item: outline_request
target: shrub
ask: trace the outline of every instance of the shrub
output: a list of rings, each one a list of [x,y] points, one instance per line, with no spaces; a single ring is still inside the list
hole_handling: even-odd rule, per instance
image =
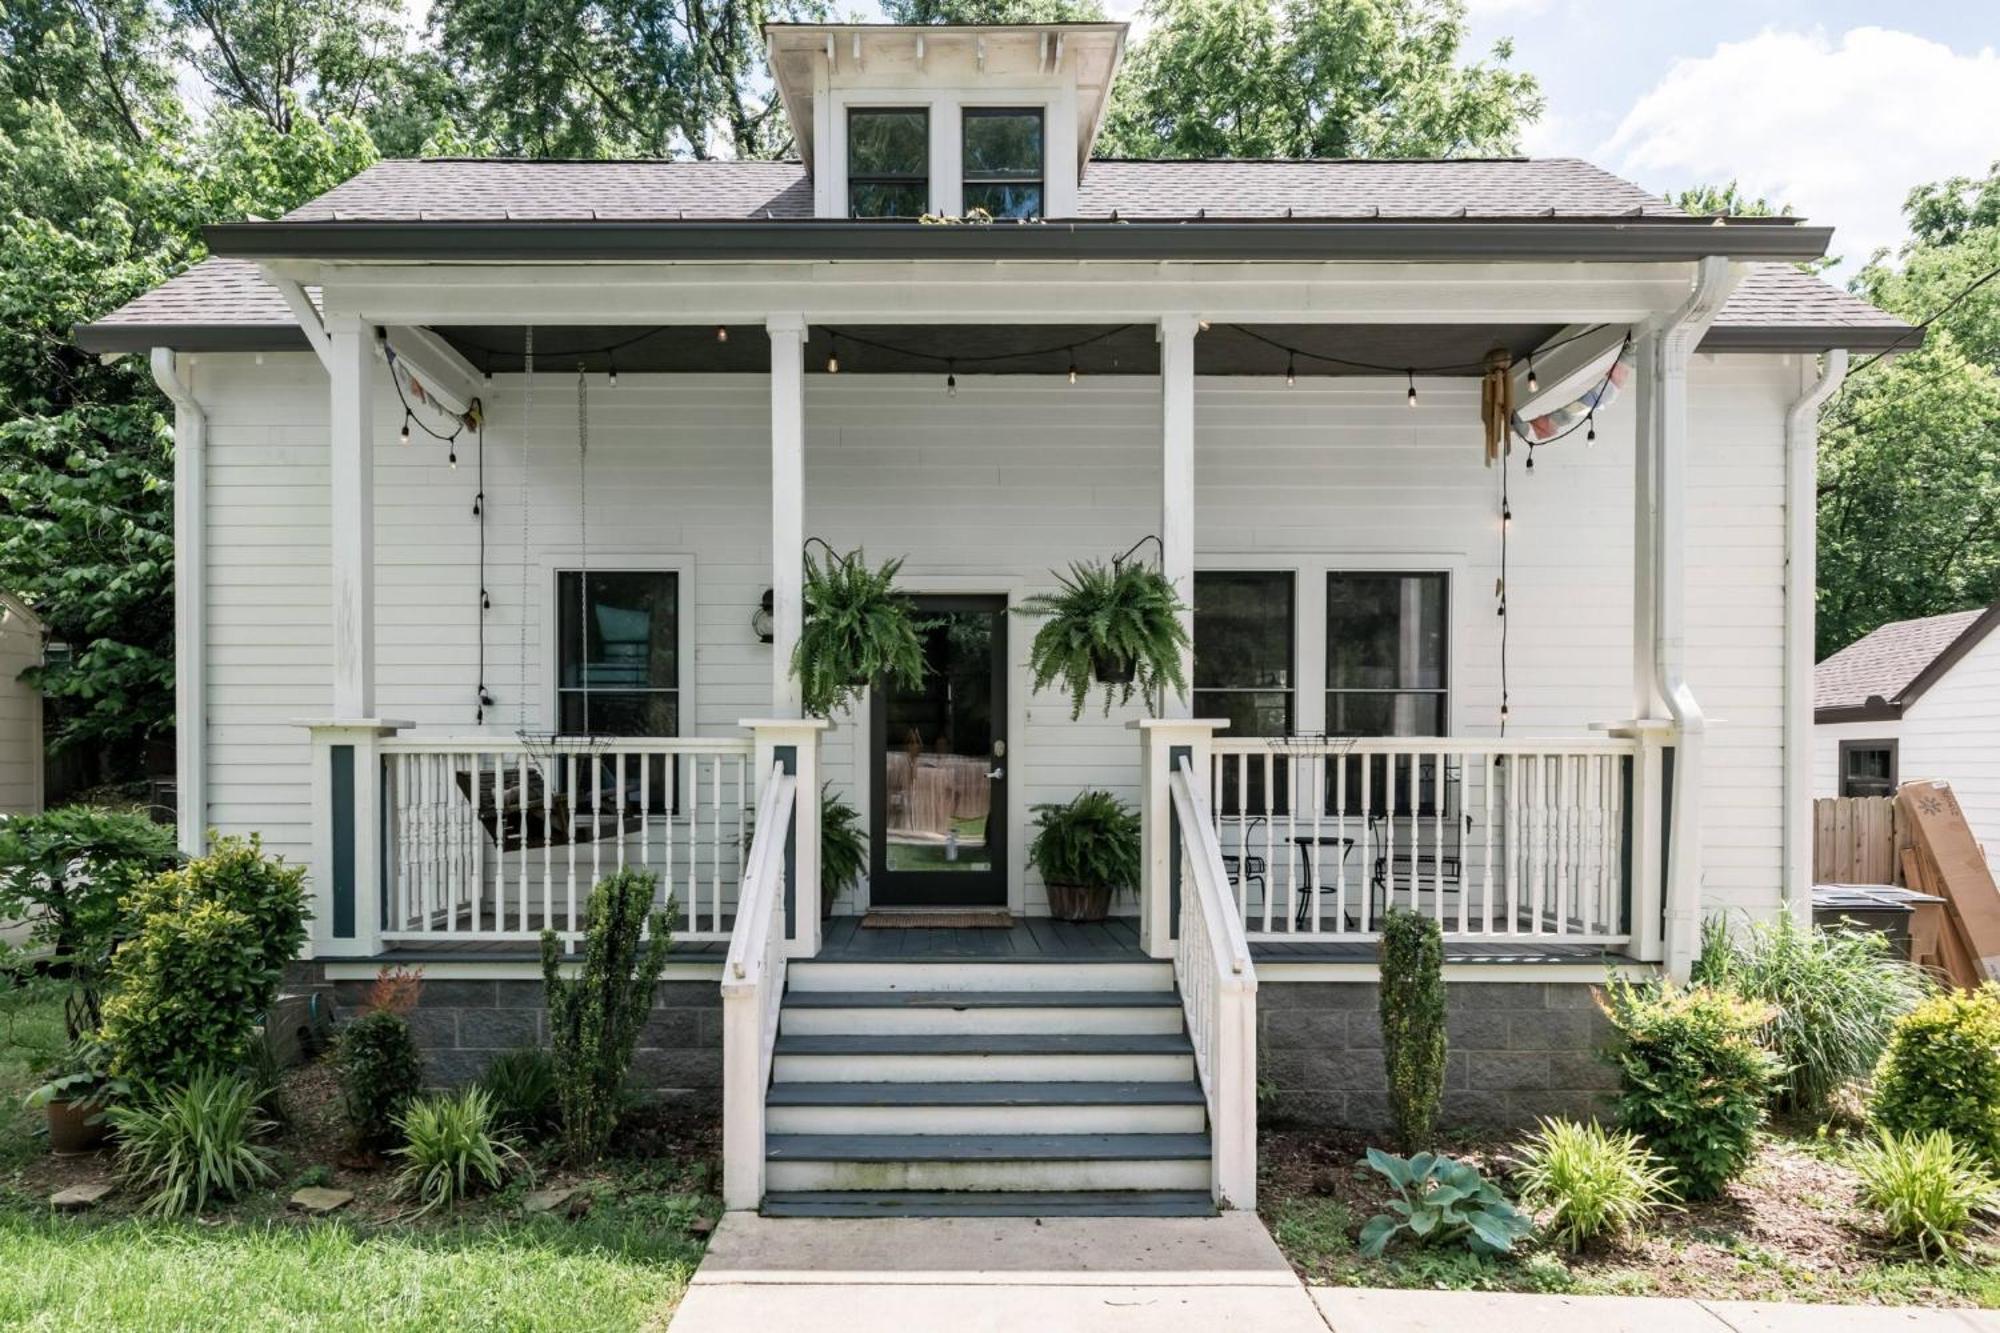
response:
[[[1365,1163],[1392,1182],[1400,1196],[1389,1204],[1393,1212],[1373,1217],[1359,1232],[1360,1252],[1369,1257],[1379,1256],[1398,1233],[1407,1231],[1420,1242],[1432,1245],[1463,1244],[1477,1254],[1510,1253],[1515,1241],[1533,1232],[1532,1222],[1474,1168],[1438,1154],[1419,1153],[1407,1160],[1370,1148]]]
[[[1877,1142],[1857,1147],[1850,1162],[1860,1179],[1862,1200],[1881,1214],[1886,1228],[1899,1240],[1915,1244],[1921,1253],[1957,1258],[1976,1213],[2000,1203],[2000,1185],[1972,1149],[1956,1142],[1948,1131],[1936,1130],[1924,1135],[1881,1133]]]
[[[843,557],[829,551],[822,564],[809,553],[804,558],[803,621],[791,662],[791,674],[799,681],[806,714],[824,718],[863,695],[871,682],[887,679],[906,689],[920,688],[926,668],[920,631],[927,627],[914,616],[911,602],[896,589],[900,558],[872,568],[859,548]]]
[[[558,1089],[558,1105],[563,1151],[573,1163],[593,1162],[603,1153],[615,1123],[618,1100],[627,1076],[637,1035],[651,1009],[657,983],[665,965],[670,942],[667,915],[650,911],[656,884],[651,874],[632,868],[611,875],[596,885],[589,900],[584,958],[575,978],[562,977],[560,943],[552,930],[541,936],[546,1003]],[[642,931],[650,929],[650,939],[642,944]]]
[[[1018,609],[1018,614],[1045,618],[1030,647],[1030,668],[1035,692],[1057,683],[1072,697],[1072,721],[1080,717],[1093,684],[1106,684],[1105,711],[1108,716],[1114,698],[1123,706],[1137,696],[1147,700],[1171,686],[1179,697],[1188,693],[1181,655],[1191,644],[1182,616],[1188,609],[1173,585],[1157,568],[1120,559],[1107,564],[1094,561],[1072,562],[1067,574],[1056,571],[1058,590],[1030,595]]]
[[[152,1085],[184,1082],[201,1070],[241,1067],[288,964],[305,938],[304,870],[264,856],[257,840],[220,839],[211,853],[138,885],[126,898],[126,907],[137,922],[137,934],[116,953],[110,972],[117,989],[103,1004],[104,1032],[115,1072]]]
[[[272,1153],[252,1140],[272,1126],[256,1112],[261,1090],[247,1077],[200,1070],[183,1085],[113,1106],[105,1113],[118,1147],[121,1174],[138,1189],[150,1191],[141,1209],[163,1217],[201,1211],[211,1200],[235,1199],[254,1184],[273,1178]]]
[[[84,806],[69,806],[0,822],[0,921],[26,925],[22,945],[45,956],[52,969],[67,973],[72,988],[64,1003],[67,1035],[71,1042],[96,1032],[101,1023],[101,994],[113,950],[124,933],[120,902],[138,883],[175,865],[179,858],[173,831],[137,813]]]
[[[1638,984],[1613,981],[1599,1000],[1621,1040],[1610,1054],[1622,1081],[1617,1107],[1620,1126],[1640,1135],[1671,1171],[1676,1191],[1688,1200],[1712,1197],[1745,1166],[1783,1067],[1757,1040],[1772,1014],[1765,1004],[1704,987],[1682,988],[1670,983]]]
[[[340,1074],[343,1111],[355,1146],[366,1151],[380,1151],[394,1142],[394,1123],[423,1085],[421,1059],[406,1018],[389,1010],[374,1010],[343,1026],[336,1043],[336,1062]]]
[[[859,812],[834,791],[830,782],[822,786],[820,819],[821,895],[822,915],[830,915],[837,896],[860,880],[867,867],[869,847]]]
[[[1380,952],[1380,1015],[1390,1114],[1397,1141],[1408,1152],[1428,1143],[1441,1110],[1447,1050],[1445,989],[1442,976],[1443,954],[1441,930],[1434,920],[1403,909],[1391,909],[1383,919]]]
[[[1988,983],[1975,992],[1943,994],[1922,1004],[1896,1024],[1875,1074],[1870,1116],[1879,1127],[1896,1134],[1925,1134],[1942,1129],[1990,1162],[2000,1162],[2000,983]]]
[[[1607,1130],[1594,1121],[1587,1124],[1547,1119],[1523,1147],[1516,1162],[1521,1201],[1530,1207],[1549,1211],[1549,1235],[1573,1251],[1593,1238],[1628,1231],[1674,1195],[1663,1172],[1644,1143],[1633,1133]]]
[[[1704,929],[1704,948],[1694,975],[1695,981],[1769,1003],[1775,1011],[1762,1040],[1786,1065],[1781,1102],[1794,1111],[1821,1113],[1843,1086],[1873,1069],[1894,1021],[1923,1001],[1932,990],[1925,972],[1894,956],[1889,940],[1879,933],[1819,929],[1785,914],[1772,923],[1755,923],[1734,937],[1721,917],[1712,919]]]
[[[502,1181],[508,1163],[522,1160],[511,1146],[493,1136],[493,1107],[488,1092],[475,1086],[458,1092],[414,1099],[396,1123],[405,1141],[394,1153],[405,1163],[397,1178],[398,1192],[419,1202],[418,1214],[460,1201],[476,1189],[495,1189]]]
[[[1138,814],[1108,791],[1086,790],[1065,804],[1040,804],[1035,807],[1037,829],[1028,849],[1029,859],[1046,883],[1122,891],[1136,889],[1140,877],[1141,821]]]
[[[515,1133],[539,1133],[549,1127],[555,1117],[557,1090],[554,1062],[546,1050],[530,1047],[507,1052],[492,1061],[480,1083],[491,1099],[495,1125]]]

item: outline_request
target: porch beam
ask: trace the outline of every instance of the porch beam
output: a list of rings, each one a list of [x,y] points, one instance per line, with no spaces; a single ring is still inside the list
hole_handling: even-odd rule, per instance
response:
[[[772,706],[776,718],[797,718],[803,714],[802,691],[789,667],[802,630],[804,517],[803,412],[805,319],[796,313],[772,314],[765,319],[771,350],[770,396],[772,565],[773,593]]]
[[[1190,645],[1181,651],[1181,674],[1191,685],[1189,694],[1175,694],[1171,687],[1163,687],[1159,714],[1167,719],[1192,717],[1192,610],[1195,564],[1194,509],[1195,503],[1194,342],[1200,326],[1196,315],[1181,312],[1160,318],[1162,417],[1162,505],[1160,530],[1163,574],[1181,597],[1185,608],[1179,616]]]
[[[335,721],[354,722],[374,716],[374,555],[373,532],[374,416],[373,407],[374,335],[371,327],[349,316],[328,321],[331,395],[329,441],[331,524],[330,545],[333,671],[332,712]]]

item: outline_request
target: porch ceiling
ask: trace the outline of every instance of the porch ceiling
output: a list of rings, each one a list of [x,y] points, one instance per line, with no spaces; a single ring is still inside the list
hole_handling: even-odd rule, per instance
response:
[[[1082,374],[1159,374],[1159,348],[1152,324],[1124,325],[863,325],[811,328],[804,361],[808,373],[823,373],[836,350],[841,374],[904,374],[940,372],[951,364],[962,374],[1063,375],[1073,361]],[[1557,335],[1560,325],[1536,324],[1406,324],[1214,325],[1196,341],[1196,374],[1215,376],[1277,376],[1286,373],[1287,347],[1299,349],[1295,372],[1301,377],[1377,375],[1415,366],[1420,373],[1476,376],[1485,354],[1500,346],[1518,358]],[[765,374],[769,369],[769,341],[759,325],[731,326],[722,341],[713,326],[599,326],[536,327],[537,359],[542,369],[641,372]],[[521,371],[523,330],[515,326],[443,326],[435,329],[475,366],[498,374]]]

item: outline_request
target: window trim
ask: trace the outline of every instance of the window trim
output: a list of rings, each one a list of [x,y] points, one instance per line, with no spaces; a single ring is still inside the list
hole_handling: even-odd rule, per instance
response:
[[[1900,783],[1899,737],[1841,739],[1838,743],[1837,754],[1836,785],[1839,797],[1846,798],[1855,796],[1848,788],[1850,772],[1848,762],[1851,752],[1858,750],[1887,750],[1889,757],[1889,771],[1888,780],[1891,796]]]
[[[671,573],[677,577],[677,679],[675,687],[679,705],[679,738],[700,736],[693,665],[695,648],[696,570],[693,555],[628,554],[615,552],[592,552],[588,561],[589,573]],[[561,735],[560,616],[561,575],[583,572],[583,562],[566,555],[545,555],[540,562],[542,590],[540,662],[542,677],[537,693],[541,710],[537,729]],[[501,702],[488,714],[517,727],[503,691],[495,691]],[[494,644],[500,643],[499,662],[506,663],[503,634],[499,639],[489,638],[489,663],[494,657]]]
[[[1455,624],[1456,600],[1453,590],[1457,571],[1451,568],[1397,565],[1373,566],[1329,562],[1322,570],[1319,586],[1322,611],[1320,630],[1322,642],[1320,715],[1324,729],[1332,732],[1330,701],[1335,694],[1350,695],[1380,694],[1393,695],[1428,694],[1441,696],[1439,737],[1449,737],[1455,733],[1455,709],[1458,692],[1454,675],[1457,660]],[[1330,630],[1331,580],[1336,577],[1431,577],[1441,581],[1443,596],[1441,614],[1443,658],[1438,671],[1443,684],[1438,687],[1335,687],[1331,682],[1331,660],[1324,655],[1324,641]]]
[[[1034,182],[1040,196],[1040,208],[1031,220],[1043,220],[1048,214],[1048,174],[1049,170],[1048,109],[1046,105],[997,104],[965,105],[959,107],[958,149],[960,213],[967,213],[970,207],[965,201],[970,187],[982,185],[1021,185]],[[970,123],[976,120],[1030,114],[1036,118],[1041,142],[1040,164],[1035,177],[1020,176],[974,175],[967,164],[966,142]]]
[[[907,220],[897,216],[880,215],[863,218],[855,215],[853,193],[857,184],[915,184],[921,186],[925,199],[925,212],[929,212],[935,199],[933,183],[936,167],[934,143],[934,111],[929,103],[870,103],[847,104],[844,108],[842,155],[843,186],[845,191],[843,213],[849,220]],[[855,116],[872,114],[912,115],[920,118],[923,125],[924,163],[921,172],[915,175],[854,174],[852,157],[854,141],[852,122]]]

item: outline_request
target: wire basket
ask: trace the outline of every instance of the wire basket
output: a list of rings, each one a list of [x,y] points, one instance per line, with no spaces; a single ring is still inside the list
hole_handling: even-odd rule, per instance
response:
[[[1357,733],[1332,733],[1321,732],[1299,732],[1272,738],[1267,742],[1270,749],[1277,753],[1296,757],[1343,756],[1351,750],[1359,738]]]

